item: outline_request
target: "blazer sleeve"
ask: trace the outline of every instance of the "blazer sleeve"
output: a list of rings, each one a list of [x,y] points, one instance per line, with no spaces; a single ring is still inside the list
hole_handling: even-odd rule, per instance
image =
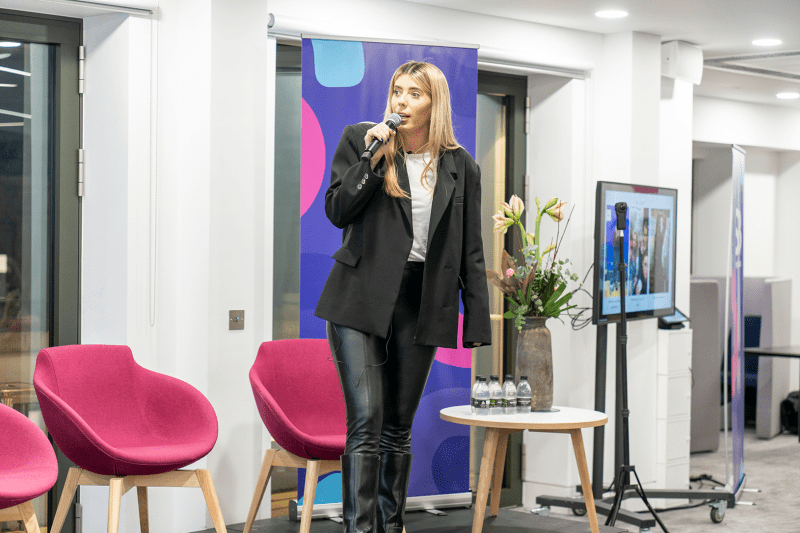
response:
[[[491,331],[487,281],[481,230],[481,175],[479,165],[465,152],[467,160],[466,164],[463,221],[463,240],[460,273],[463,283],[461,294],[464,310],[463,337],[463,347],[468,348],[491,344]]]
[[[364,149],[363,136],[367,130],[351,125],[345,128],[333,157],[331,165],[331,182],[325,196],[325,212],[329,220],[338,228],[344,228],[359,216],[368,204],[370,199],[376,191],[382,188],[385,174],[385,157],[380,160],[374,171],[370,167],[369,161],[361,162],[360,156]]]

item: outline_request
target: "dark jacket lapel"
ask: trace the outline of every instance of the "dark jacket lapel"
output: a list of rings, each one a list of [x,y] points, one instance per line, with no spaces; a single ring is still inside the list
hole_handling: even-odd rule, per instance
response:
[[[447,151],[439,158],[438,173],[432,203],[430,224],[428,232],[428,243],[432,242],[432,237],[448,205],[455,187],[455,180],[457,177],[457,171],[453,156],[451,152]]]

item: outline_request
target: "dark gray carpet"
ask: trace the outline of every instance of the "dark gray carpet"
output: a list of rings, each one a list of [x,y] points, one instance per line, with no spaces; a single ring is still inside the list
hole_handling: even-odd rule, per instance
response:
[[[747,428],[744,439],[746,486],[762,492],[745,492],[740,500],[756,504],[751,506],[740,503],[735,508],[727,510],[721,523],[715,524],[710,521],[710,508],[705,505],[693,509],[675,510],[659,513],[671,533],[721,533],[725,532],[748,533],[800,533],[800,445],[797,435],[779,435],[769,440],[757,439],[754,429]],[[526,509],[500,509],[498,517],[486,517],[482,531],[489,533],[584,533],[589,531],[588,518],[561,514],[555,509],[550,517],[534,516]],[[436,516],[426,512],[409,512],[406,516],[407,533],[467,533],[471,531],[473,509],[446,509],[447,516]],[[719,452],[692,454],[690,468],[692,477],[707,474],[720,481],[725,482],[725,457],[721,432]],[[256,522],[253,533],[294,533],[299,531],[299,522],[291,522],[285,516]],[[343,527],[327,519],[315,519],[311,526],[311,533],[341,533]],[[601,525],[602,532],[630,531],[636,533],[639,529],[618,521],[617,528],[606,528]],[[709,489],[714,485],[706,482],[702,485],[693,482],[692,489]],[[243,524],[228,525],[228,532],[242,532]],[[602,525],[606,518],[600,514],[599,520]],[[212,528],[201,533],[215,533]],[[657,527],[651,530],[655,533],[662,531]]]
[[[586,533],[590,531],[588,520],[584,522],[554,517],[545,517],[511,510],[501,509],[497,517],[488,517],[484,520],[483,533]],[[410,512],[406,513],[406,529],[408,533],[471,533],[473,510],[464,508],[445,509],[447,516],[436,516],[423,511]],[[300,530],[300,522],[292,522],[285,516],[255,522],[252,533],[294,533]],[[344,527],[328,519],[314,519],[311,525],[311,533],[342,533]],[[626,529],[600,526],[601,533],[617,533]],[[234,524],[227,527],[229,532],[242,532],[244,524]],[[212,528],[200,533],[215,533]]]

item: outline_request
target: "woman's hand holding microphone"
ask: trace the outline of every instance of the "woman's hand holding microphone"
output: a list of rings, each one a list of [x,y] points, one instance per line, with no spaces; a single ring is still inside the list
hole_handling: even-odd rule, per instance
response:
[[[396,129],[399,125],[401,120],[398,114],[390,114],[385,123],[380,123],[368,130],[364,138],[367,149],[362,156],[362,160],[370,159],[370,168],[374,170],[375,167],[386,152],[387,147],[396,133]],[[377,147],[372,145],[377,142]]]

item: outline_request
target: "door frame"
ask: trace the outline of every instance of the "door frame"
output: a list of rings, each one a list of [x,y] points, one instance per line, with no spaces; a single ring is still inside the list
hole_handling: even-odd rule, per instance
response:
[[[49,185],[49,230],[48,240],[50,245],[48,261],[50,267],[49,292],[49,346],[80,344],[80,289],[81,201],[77,191],[78,175],[78,151],[81,146],[81,97],[78,92],[79,62],[79,48],[83,42],[83,20],[70,18],[0,9],[0,38],[31,43],[56,45],[54,116],[55,128],[53,139],[53,180]],[[47,527],[53,522],[58,501],[65,482],[68,468],[72,464],[54,444],[59,465],[59,476],[55,486],[48,492]],[[62,532],[70,533],[74,532],[75,514],[71,508]]]

